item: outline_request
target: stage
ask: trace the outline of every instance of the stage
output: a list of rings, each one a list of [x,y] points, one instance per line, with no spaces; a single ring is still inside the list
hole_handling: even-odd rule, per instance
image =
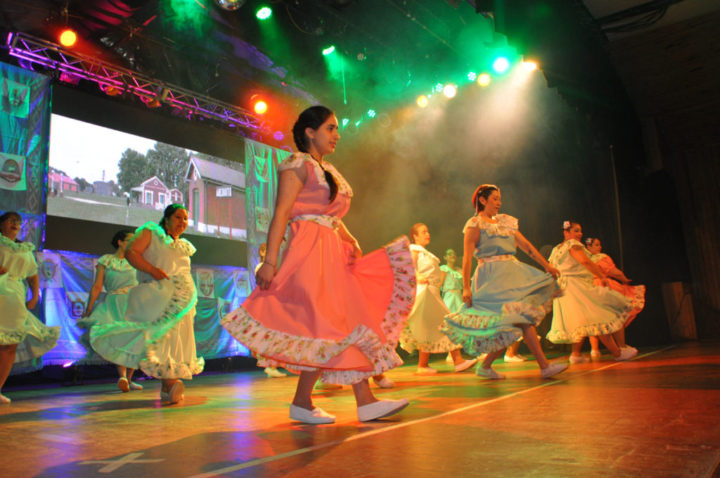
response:
[[[288,406],[296,382],[294,378],[267,379],[261,370],[201,376],[186,383],[185,401],[181,405],[161,406],[158,397],[159,381],[143,381],[146,390],[121,394],[112,383],[27,390],[4,390],[14,403],[0,407],[0,440],[3,444],[2,477],[215,477],[307,477],[311,476],[366,477],[405,476],[415,478],[446,476],[575,477],[717,477],[720,463],[720,348],[717,343],[690,343],[662,348],[642,349],[634,360],[616,364],[607,353],[602,362],[574,365],[554,380],[541,380],[535,361],[518,364],[496,363],[496,369],[508,375],[508,380],[489,382],[476,377],[472,371],[454,375],[438,355],[432,365],[444,372],[432,377],[413,376],[415,365],[406,365],[387,374],[396,382],[396,388],[376,391],[379,397],[411,399],[410,406],[396,417],[364,424],[357,421],[351,389],[314,392],[315,404],[338,416],[336,424],[319,426],[302,425],[288,420]]]

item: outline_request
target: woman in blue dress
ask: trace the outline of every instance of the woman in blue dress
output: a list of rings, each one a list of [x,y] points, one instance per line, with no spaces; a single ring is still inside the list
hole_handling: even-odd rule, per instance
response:
[[[542,378],[548,378],[567,369],[567,364],[552,364],[548,362],[540,346],[535,326],[540,323],[552,308],[552,298],[560,291],[555,279],[559,273],[518,230],[518,222],[515,217],[497,213],[502,203],[499,187],[485,184],[478,187],[473,196],[473,204],[477,212],[464,226],[463,285],[463,306],[458,312],[448,315],[441,329],[454,343],[461,344],[467,353],[475,355],[486,353],[485,358],[476,371],[477,375],[490,379],[501,379],[505,377],[491,368],[493,361],[503,353],[504,349],[522,337],[540,365]],[[548,272],[544,273],[535,268],[518,261],[515,256],[517,247],[524,251]],[[477,259],[478,265],[471,280],[472,256]]]
[[[96,276],[90,291],[85,313],[82,319],[78,320],[77,325],[86,331],[78,340],[89,350],[85,360],[92,360],[93,353],[90,344],[90,330],[95,326],[101,326],[117,321],[124,321],[130,289],[138,284],[136,271],[125,258],[125,251],[133,235],[131,230],[120,230],[112,237],[111,244],[116,250],[114,254],[105,254],[98,260]],[[133,390],[142,390],[143,386],[131,381],[135,369],[118,364],[117,368],[119,376],[117,387],[124,393]],[[104,300],[97,304],[97,300],[104,287],[107,293]]]

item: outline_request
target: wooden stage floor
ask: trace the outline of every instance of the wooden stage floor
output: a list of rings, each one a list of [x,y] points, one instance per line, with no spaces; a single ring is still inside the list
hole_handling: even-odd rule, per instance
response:
[[[112,383],[40,390],[4,391],[15,401],[0,407],[0,477],[323,477],[579,477],[716,477],[720,459],[720,346],[696,343],[645,350],[631,362],[617,363],[605,356],[603,362],[575,365],[554,380],[542,381],[535,361],[519,365],[498,363],[495,368],[508,374],[507,381],[484,382],[471,371],[455,375],[440,359],[434,364],[445,373],[430,377],[413,376],[414,366],[406,365],[389,373],[397,388],[377,391],[378,397],[409,398],[412,404],[398,416],[366,424],[357,421],[351,389],[315,393],[316,404],[337,415],[337,424],[313,426],[289,422],[288,409],[296,378],[267,379],[261,371],[201,376],[188,383],[182,405],[160,406],[157,381],[144,381],[145,391],[121,394]]]

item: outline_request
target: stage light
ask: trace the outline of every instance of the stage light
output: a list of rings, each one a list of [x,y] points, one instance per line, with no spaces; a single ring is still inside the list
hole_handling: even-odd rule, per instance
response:
[[[503,73],[507,71],[510,65],[510,63],[508,59],[504,57],[498,57],[493,63],[493,69],[498,73]]]
[[[335,47],[334,45],[330,45],[330,46],[322,50],[322,54],[325,56],[327,56],[331,54],[335,51]]]
[[[419,95],[416,100],[416,104],[421,108],[425,108],[429,104],[429,100],[428,96],[424,95]]]
[[[342,121],[342,127],[345,128],[348,124],[350,120],[347,118],[343,118]]]
[[[75,32],[71,29],[67,28],[62,31],[59,37],[60,44],[66,47],[70,47],[74,46],[77,40],[77,36]]]
[[[266,113],[268,109],[268,106],[266,102],[262,100],[256,100],[253,106],[253,111],[254,109],[255,113],[261,115]]]
[[[283,140],[285,136],[283,132],[278,130],[273,133],[273,138],[277,141],[281,141]]]
[[[467,74],[468,81],[474,82],[477,78],[477,73],[472,71]]]
[[[368,117],[371,118],[375,118],[376,114],[376,111],[373,109],[369,109],[367,113]]]
[[[435,86],[433,91],[439,93],[443,91],[444,85],[441,83],[437,83]]]
[[[477,82],[481,87],[485,87],[489,85],[491,83],[491,79],[490,75],[486,73],[483,73],[478,76]]]
[[[256,17],[260,20],[265,20],[271,17],[272,15],[272,9],[266,6],[262,6],[264,7],[259,8],[256,13]]]
[[[449,84],[444,86],[443,91],[443,95],[448,98],[450,99],[455,97],[457,93],[457,88],[454,84]]]
[[[229,11],[233,11],[237,10],[243,6],[246,2],[246,0],[215,0],[218,6],[225,10]]]
[[[522,64],[523,69],[527,71],[533,71],[537,69],[538,68],[538,64],[534,61],[523,61]]]

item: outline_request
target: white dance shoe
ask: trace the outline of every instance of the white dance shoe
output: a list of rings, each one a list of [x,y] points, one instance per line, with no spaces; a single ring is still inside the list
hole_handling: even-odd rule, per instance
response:
[[[586,363],[589,361],[585,356],[581,355],[570,355],[569,360],[570,364],[577,364]]]
[[[290,404],[290,419],[308,424],[330,424],[335,422],[335,416],[328,413],[316,406],[313,410],[309,410]]]
[[[470,360],[466,360],[454,366],[454,371],[457,373],[462,372],[470,368],[477,363],[477,359],[472,359]]]
[[[360,406],[357,409],[358,420],[364,422],[375,420],[393,415],[405,408],[410,402],[406,399],[399,400],[380,400],[366,405]]]
[[[279,378],[286,377],[286,374],[273,367],[266,367],[264,370],[265,374],[270,378]]]
[[[174,383],[169,392],[165,392],[161,390],[161,401],[172,404],[178,403],[184,399],[184,394],[183,396],[184,389],[184,385],[182,381],[178,380],[178,381]]]
[[[541,376],[546,379],[551,377],[562,372],[568,368],[568,364],[560,363],[551,363],[546,368],[541,370]]]
[[[480,365],[476,369],[476,375],[487,379],[494,380],[501,380],[507,377],[503,374],[498,374],[494,369],[490,368],[485,368]]]
[[[387,376],[381,375],[383,376],[379,380],[373,377],[373,380],[376,385],[380,388],[386,389],[393,388],[395,385],[393,381],[386,377]]]
[[[616,361],[625,361],[630,359],[636,356],[638,352],[637,349],[632,348],[628,347],[620,348],[620,352],[619,356],[614,357]]]

